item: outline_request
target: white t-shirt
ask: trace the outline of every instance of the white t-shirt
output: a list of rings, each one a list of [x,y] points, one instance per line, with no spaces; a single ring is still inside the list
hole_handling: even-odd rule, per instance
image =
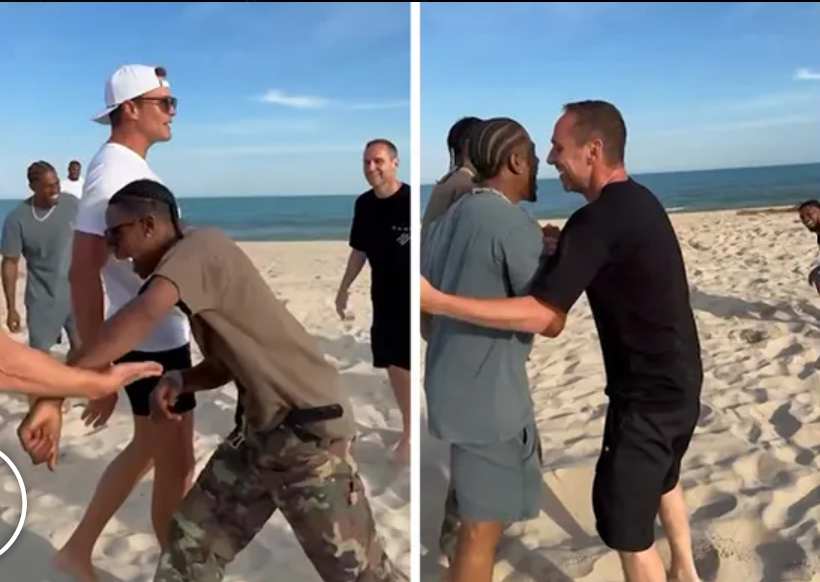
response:
[[[72,181],[67,178],[60,180],[61,192],[73,195],[78,198],[82,197],[82,193],[84,185],[84,179],[81,175],[77,181]]]
[[[151,169],[145,159],[129,148],[116,143],[106,143],[97,153],[88,166],[74,230],[99,236],[104,236],[106,225],[105,215],[109,199],[125,185],[139,179],[149,179],[162,182]],[[112,253],[102,272],[103,283],[109,301],[107,317],[111,317],[138,294],[145,281],[134,272],[131,261],[118,261]],[[171,314],[158,324],[135,350],[149,352],[157,352],[178,348],[190,341],[190,329],[187,317],[176,307]]]

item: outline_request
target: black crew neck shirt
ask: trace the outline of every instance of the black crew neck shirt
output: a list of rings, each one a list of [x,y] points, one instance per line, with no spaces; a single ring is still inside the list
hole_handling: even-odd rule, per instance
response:
[[[356,200],[349,242],[352,248],[365,254],[371,269],[371,297],[375,317],[388,313],[392,316],[409,317],[410,305],[411,268],[410,221],[411,208],[410,199],[411,191],[409,185],[402,183],[398,191],[387,198],[379,198],[372,189],[360,195]]]
[[[649,405],[682,404],[699,399],[703,378],[699,338],[691,305],[686,271],[679,243],[668,215],[660,202],[650,190],[631,179],[606,185],[598,198],[573,214],[562,231],[557,249],[534,282],[531,295],[566,314],[585,290],[597,328],[606,372],[606,394],[614,401],[634,402]]]

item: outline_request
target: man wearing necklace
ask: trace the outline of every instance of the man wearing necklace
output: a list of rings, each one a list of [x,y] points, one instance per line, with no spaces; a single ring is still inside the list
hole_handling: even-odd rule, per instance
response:
[[[449,558],[452,582],[491,582],[496,548],[505,525],[538,517],[542,493],[540,444],[525,364],[532,346],[533,334],[493,330],[443,317],[433,317],[426,332],[427,346],[424,384],[430,433],[450,445],[450,482],[439,543],[443,555]],[[421,274],[437,287],[452,294],[491,297],[524,296],[548,253],[541,227],[518,203],[536,200],[538,162],[532,140],[524,128],[512,119],[496,118],[480,122],[469,139],[469,157],[477,176],[476,187],[462,196],[429,225],[422,242]],[[465,414],[466,402],[472,410]]]
[[[440,318],[502,331],[537,333],[556,338],[563,330],[569,313],[584,293],[596,324],[603,358],[608,404],[601,449],[592,486],[592,503],[597,532],[606,546],[618,553],[627,582],[699,581],[692,550],[690,527],[680,476],[685,456],[698,423],[703,376],[701,352],[682,252],[671,221],[657,196],[629,176],[625,168],[626,126],[620,111],[611,103],[595,100],[567,104],[554,129],[547,162],[556,168],[565,191],[581,193],[587,202],[568,219],[560,235],[556,251],[534,279],[524,297],[494,298],[473,290],[450,289],[431,279],[421,278],[420,309]],[[669,577],[655,545],[655,526],[658,516],[671,549]]]
[[[27,277],[24,302],[29,346],[47,353],[60,339],[62,330],[66,331],[72,350],[78,347],[78,339],[72,314],[68,276],[73,230],[79,205],[78,197],[62,192],[57,172],[49,162],[37,161],[28,168],[28,182],[33,195],[18,205],[6,218],[0,243],[2,279],[7,309],[7,327],[11,333],[21,332],[21,317],[17,308],[16,296],[20,257],[25,259]]]

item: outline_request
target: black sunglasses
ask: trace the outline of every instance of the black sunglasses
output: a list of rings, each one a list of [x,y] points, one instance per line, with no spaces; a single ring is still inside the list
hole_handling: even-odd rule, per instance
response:
[[[167,96],[163,97],[139,97],[134,100],[141,101],[151,101],[159,103],[166,112],[169,112],[171,109],[176,110],[178,105],[178,98],[171,96]]]

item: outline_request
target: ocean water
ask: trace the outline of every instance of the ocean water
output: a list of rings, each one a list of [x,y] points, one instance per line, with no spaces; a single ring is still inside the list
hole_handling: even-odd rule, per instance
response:
[[[716,210],[797,204],[807,199],[820,198],[820,163],[811,164],[702,171],[678,172],[650,174],[634,174],[634,178],[652,190],[670,212],[681,211]],[[538,199],[536,203],[523,205],[537,218],[565,218],[582,206],[584,200],[578,193],[565,192],[557,179],[539,180]],[[422,209],[426,206],[433,185],[424,185],[421,194]]]
[[[232,197],[227,192],[225,197],[185,197],[179,199],[185,221],[195,226],[213,226],[223,229],[236,240],[261,241],[347,240],[356,195],[249,197]],[[653,190],[669,211],[723,209],[762,206],[795,204],[809,198],[820,198],[820,164],[639,175],[634,176]],[[539,202],[525,205],[537,218],[566,217],[582,205],[582,198],[577,193],[564,193],[557,179],[539,181]],[[4,217],[20,201],[0,198],[0,219]],[[432,185],[421,187],[421,206],[425,207]]]
[[[182,197],[178,199],[185,223],[194,226],[211,226],[220,228],[233,238],[240,241],[295,241],[318,240],[347,240],[356,196],[352,195],[328,195],[321,196],[231,197]],[[18,200],[0,199],[0,217],[2,218],[18,204]]]

